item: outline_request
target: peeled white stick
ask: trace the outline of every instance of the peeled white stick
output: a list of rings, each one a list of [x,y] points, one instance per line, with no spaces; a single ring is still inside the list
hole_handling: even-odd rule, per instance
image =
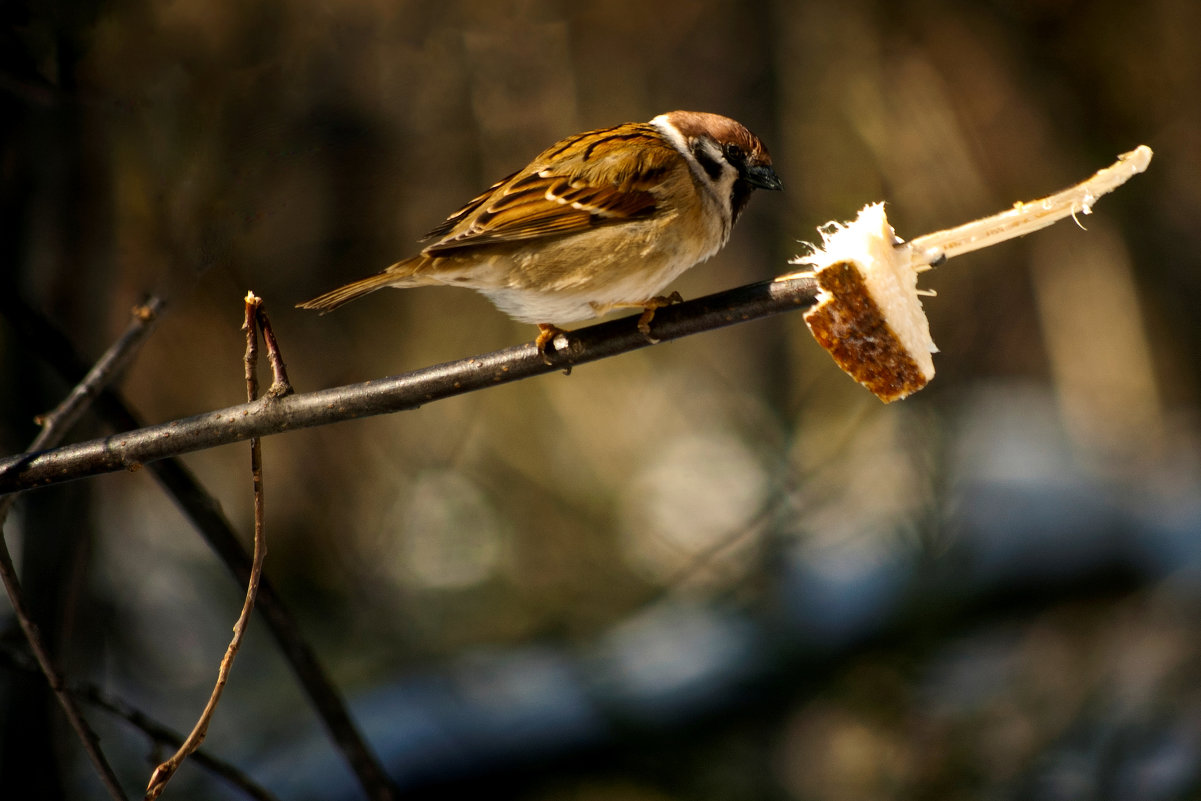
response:
[[[932,353],[936,352],[917,287],[917,274],[955,256],[992,245],[1036,231],[1066,217],[1090,213],[1097,199],[1146,169],[1153,155],[1145,144],[1119,157],[1118,161],[1081,183],[1040,200],[1018,204],[1003,212],[953,228],[921,236],[907,243],[897,237],[887,220],[882,203],[866,206],[853,223],[832,223],[821,227],[823,246],[791,262],[807,266],[801,273],[814,275],[819,285],[818,302],[804,317],[817,341],[830,353],[841,368],[887,403],[902,398],[924,387],[934,375]],[[796,272],[777,280],[796,277]]]
[[[1092,214],[1093,205],[1099,197],[1114,190],[1135,175],[1145,171],[1152,158],[1152,149],[1144,144],[1120,156],[1114,164],[1099,171],[1090,178],[1065,190],[1036,201],[1016,203],[1012,209],[952,228],[918,237],[907,244],[914,266],[935,264],[958,255],[987,247],[1037,231],[1069,216]]]

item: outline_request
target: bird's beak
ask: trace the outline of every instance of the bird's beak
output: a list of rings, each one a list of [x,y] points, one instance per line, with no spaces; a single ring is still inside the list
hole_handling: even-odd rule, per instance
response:
[[[740,177],[752,186],[770,190],[783,190],[783,183],[779,177],[770,165],[748,165]]]

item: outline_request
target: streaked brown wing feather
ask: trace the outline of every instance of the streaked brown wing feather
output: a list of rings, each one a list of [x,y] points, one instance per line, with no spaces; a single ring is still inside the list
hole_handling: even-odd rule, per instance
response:
[[[655,211],[657,199],[652,190],[670,169],[685,167],[674,150],[651,126],[636,125],[580,134],[553,145],[524,170],[500,182],[464,206],[431,233],[430,237],[442,237],[423,251],[431,255],[446,255],[452,251],[570,234],[601,226],[646,216]],[[578,151],[564,157],[573,146]]]
[[[517,177],[519,173],[515,172],[497,182],[447,217],[445,221],[423,236],[421,241],[427,241],[433,239],[439,239],[447,235],[456,225],[489,200],[504,185]]]

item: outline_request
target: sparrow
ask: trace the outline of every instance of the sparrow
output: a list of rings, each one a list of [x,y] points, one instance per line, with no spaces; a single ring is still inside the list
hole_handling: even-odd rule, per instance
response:
[[[657,116],[647,123],[629,123],[572,135],[550,146],[525,167],[494,184],[451,215],[422,240],[428,243],[420,252],[381,271],[297,305],[324,313],[383,287],[459,286],[477,290],[515,320],[537,324],[540,332],[535,344],[545,360],[547,344],[562,331],[558,325],[602,316],[617,308],[642,308],[638,328],[650,339],[649,324],[656,309],[680,300],[678,292],[666,297],[659,294],[678,275],[722,249],[754,189],[783,189],[767,149],[753,133],[737,121],[717,114],[677,110]]]

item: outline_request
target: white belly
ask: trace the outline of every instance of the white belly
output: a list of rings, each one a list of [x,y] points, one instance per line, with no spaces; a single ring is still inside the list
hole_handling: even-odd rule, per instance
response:
[[[724,243],[725,236],[720,227],[682,236],[677,224],[631,231],[630,224],[591,232],[491,260],[487,265],[478,264],[445,283],[473,288],[488,297],[498,308],[517,320],[533,323],[561,324],[601,317],[615,307],[636,307],[656,296],[683,272],[714,254]]]

